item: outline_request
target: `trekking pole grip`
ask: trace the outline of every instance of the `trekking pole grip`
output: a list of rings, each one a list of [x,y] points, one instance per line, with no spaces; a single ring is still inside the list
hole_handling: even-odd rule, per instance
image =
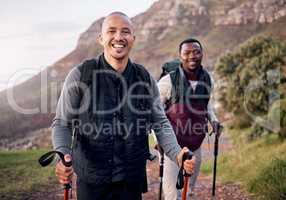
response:
[[[192,158],[193,154],[190,150],[189,152],[187,152],[183,154],[181,166],[178,174],[177,179],[176,188],[178,189],[182,189],[184,185],[184,177],[188,177],[192,175],[187,173],[186,172],[184,169],[183,164],[185,160],[193,159]]]
[[[64,184],[64,200],[68,200],[69,189],[70,190],[72,188],[71,183],[67,183],[69,184]],[[65,167],[71,167],[72,165],[72,160],[68,161],[65,161],[65,159],[63,159],[62,162]]]
[[[55,157],[55,155],[58,155],[64,166],[69,167],[73,166],[72,165],[72,160],[68,161],[65,161],[63,153],[58,151],[51,151],[46,153],[39,158],[39,162],[42,167],[45,167],[52,163]],[[68,200],[68,194],[70,187],[71,189],[71,184],[65,184],[64,187],[64,200]]]
[[[184,153],[182,161],[182,165],[181,165],[183,169],[183,164],[185,160],[191,160],[193,156],[193,154],[190,150],[189,152]],[[188,174],[184,169],[184,176],[190,177],[191,175],[192,174]]]

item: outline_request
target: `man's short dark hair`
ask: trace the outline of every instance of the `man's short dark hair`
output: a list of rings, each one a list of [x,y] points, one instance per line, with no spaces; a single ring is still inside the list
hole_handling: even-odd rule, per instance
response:
[[[189,38],[184,40],[180,43],[179,48],[179,52],[180,54],[183,44],[190,43],[198,43],[202,51],[203,49],[201,43],[196,39],[192,38]]]

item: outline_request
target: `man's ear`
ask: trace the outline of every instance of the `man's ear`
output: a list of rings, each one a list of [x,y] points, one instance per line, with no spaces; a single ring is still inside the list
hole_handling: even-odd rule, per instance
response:
[[[99,34],[96,39],[99,44],[103,45],[102,34]]]
[[[181,52],[178,52],[178,57],[181,62],[182,62]]]
[[[200,57],[201,61],[203,60],[203,56],[204,56],[203,52],[201,50],[201,59]]]

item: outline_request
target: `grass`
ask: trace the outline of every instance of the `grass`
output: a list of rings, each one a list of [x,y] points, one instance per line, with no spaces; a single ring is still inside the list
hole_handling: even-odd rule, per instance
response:
[[[257,176],[257,177],[252,180],[249,185],[249,190],[252,192],[260,193],[263,198],[266,199],[286,199],[286,186],[285,182],[286,178],[286,160],[277,159],[273,159],[269,165],[269,166],[262,170]]]
[[[56,188],[56,182],[54,170],[54,166],[43,168],[38,164],[38,158],[48,150],[29,150],[27,151],[0,152],[0,199],[4,200],[19,199],[25,199],[34,195],[39,192],[44,192],[48,188]]]
[[[201,166],[200,172],[202,172],[204,174],[211,175],[213,171],[213,161],[209,160],[205,161],[204,160]]]
[[[39,150],[15,151],[0,151],[0,200],[19,200],[35,198],[41,193],[41,196],[43,196],[49,192],[56,190],[59,186],[55,176],[54,166],[50,166],[43,168],[39,165],[38,161],[39,157],[49,150],[43,149]],[[149,144],[152,149],[155,144],[154,138],[150,136],[149,139]],[[49,190],[47,191],[47,187]]]
[[[16,151],[0,151],[0,200],[17,200],[30,199],[36,197],[41,192],[42,196],[48,192],[56,190],[59,185],[56,179],[54,170],[54,166],[50,166],[43,168],[39,165],[38,161],[39,157],[49,150],[43,149],[38,150]],[[154,138],[150,136],[149,139],[149,144],[151,148],[154,148],[155,143]],[[47,191],[47,187],[49,190]]]
[[[247,142],[247,136],[252,129],[247,129],[243,130],[229,130],[234,144],[234,149],[224,155],[220,155],[218,159],[218,176],[222,182],[237,182],[242,184],[242,186],[250,192],[254,194],[257,199],[268,199],[275,200],[286,199],[286,142],[279,140],[278,136],[273,134],[264,137],[251,142]],[[212,174],[212,162],[203,163],[202,172],[208,174]]]

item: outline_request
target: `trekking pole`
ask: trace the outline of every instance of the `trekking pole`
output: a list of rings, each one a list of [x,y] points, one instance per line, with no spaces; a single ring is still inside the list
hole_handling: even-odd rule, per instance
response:
[[[69,191],[72,187],[71,188],[71,183],[67,183],[69,184],[65,184],[64,187],[64,200],[68,200],[69,192]],[[68,161],[70,162],[66,162],[65,166],[68,167],[72,166],[72,161]]]
[[[214,147],[214,161],[213,176],[213,181],[212,190],[212,194],[213,198],[215,196],[216,180],[216,175],[217,163],[218,147],[218,137],[216,134],[215,138]]]
[[[187,173],[186,172],[183,167],[183,165],[184,161],[188,159],[188,160],[192,159],[193,153],[190,151],[186,153],[185,152],[182,159],[181,168],[180,168],[177,180],[176,187],[178,189],[183,189],[182,194],[182,200],[186,200],[188,188],[189,181],[189,177],[192,175]]]
[[[215,197],[216,182],[216,178],[217,164],[218,149],[219,145],[219,136],[221,131],[223,127],[224,126],[218,125],[220,126],[216,129],[213,128],[213,129],[215,133],[214,151],[214,160],[213,177],[212,193],[212,197]]]
[[[71,167],[72,165],[72,161],[66,162],[64,158],[64,154],[62,152],[58,151],[50,151],[40,157],[38,161],[42,167],[45,167],[52,163],[52,162],[57,154],[65,167]],[[75,120],[73,123],[74,123],[74,126],[72,136],[72,140],[71,149],[73,152],[74,143],[75,143],[77,139],[78,129],[79,128],[78,121]],[[72,184],[70,183],[64,185],[64,200],[68,200],[69,192],[70,189],[72,189]],[[72,197],[72,191],[71,193],[71,199]]]
[[[187,194],[189,182],[189,179],[191,175],[192,174],[188,174],[185,170],[184,175],[184,184],[182,194],[182,200],[186,200],[187,198]],[[188,159],[188,160],[192,159],[193,154],[188,152],[189,153],[185,153],[183,157],[182,165],[183,167],[183,162]]]
[[[161,146],[157,144],[155,147],[156,151],[157,149],[160,154],[160,158],[159,171],[160,184],[159,191],[159,200],[163,199],[162,198],[162,191],[163,181],[163,177],[164,161],[164,152]]]
[[[57,155],[59,156],[61,160],[64,165],[64,166],[68,167],[72,166],[72,161],[66,162],[64,158],[64,154],[62,152],[56,151],[52,151],[48,152],[39,158],[39,162],[42,167],[45,167],[49,165],[54,159],[55,155]],[[64,187],[64,200],[68,200],[69,189],[71,189],[71,184],[65,184]]]

